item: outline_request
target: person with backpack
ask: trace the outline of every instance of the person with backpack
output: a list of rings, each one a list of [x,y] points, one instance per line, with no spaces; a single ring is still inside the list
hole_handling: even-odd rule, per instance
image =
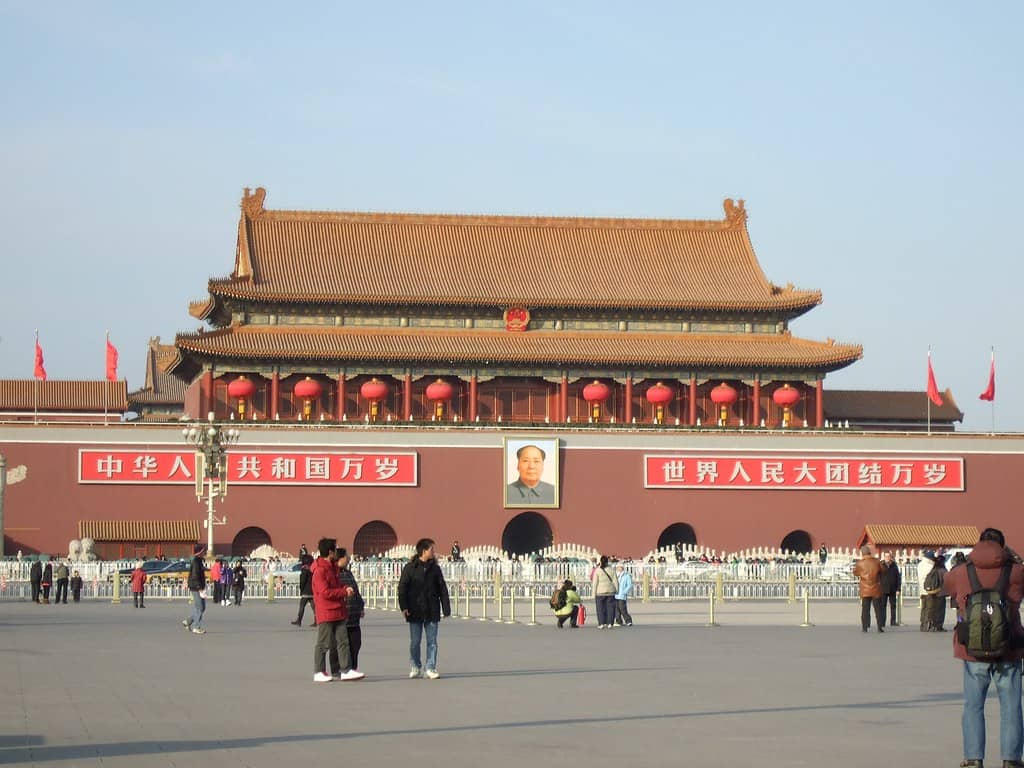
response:
[[[606,555],[602,555],[598,564],[593,570],[591,578],[596,609],[599,629],[614,627],[615,611],[615,596],[618,590],[618,581],[614,573],[608,569],[609,559]]]
[[[568,619],[572,628],[578,628],[578,616],[581,600],[571,579],[566,579],[563,584],[553,595],[550,602],[552,608],[557,619],[557,626],[560,630]]]
[[[1021,660],[1024,655],[1024,630],[1021,626],[1020,603],[1024,595],[1024,569],[1006,546],[1002,532],[992,527],[983,531],[966,564],[949,572],[945,579],[945,589],[957,604],[957,623],[953,638],[954,657],[963,662],[964,704],[962,718],[963,755],[962,768],[982,768],[985,750],[985,730],[984,707],[989,685],[995,683],[1000,705],[1000,748],[1003,768],[1023,768],[1024,732],[1021,697]]]

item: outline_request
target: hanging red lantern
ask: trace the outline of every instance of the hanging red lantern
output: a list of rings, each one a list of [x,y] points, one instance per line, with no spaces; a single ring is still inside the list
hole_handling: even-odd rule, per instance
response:
[[[444,414],[444,404],[453,397],[454,389],[450,383],[441,378],[439,378],[426,387],[426,397],[435,404],[435,418],[439,420],[443,418]]]
[[[248,379],[244,374],[235,379],[228,384],[228,395],[238,399],[238,412],[240,419],[244,419],[246,407],[246,400],[252,398],[256,391],[256,386],[254,382]]]
[[[369,381],[364,382],[360,388],[360,393],[362,397],[370,402],[370,417],[372,421],[376,421],[379,411],[379,401],[387,397],[389,390],[387,383],[381,381],[374,377]]]
[[[723,381],[721,384],[711,390],[710,395],[712,402],[719,406],[719,426],[725,426],[728,419],[728,412],[729,406],[736,402],[738,395],[737,391],[732,387]]]
[[[800,391],[785,382],[782,387],[778,388],[773,392],[772,399],[779,406],[783,408],[783,419],[782,424],[783,428],[788,428],[791,422],[791,408],[798,403],[801,397]]]
[[[675,394],[673,389],[658,381],[656,384],[648,388],[645,394],[647,401],[655,406],[655,416],[654,420],[657,425],[663,423],[664,417],[664,405],[672,400]]]
[[[595,421],[600,421],[601,404],[607,400],[610,395],[610,389],[608,385],[598,380],[596,380],[584,387],[582,392],[584,400],[590,405],[591,419]]]
[[[303,400],[303,414],[306,421],[310,420],[312,413],[312,402],[320,397],[322,390],[322,386],[319,381],[313,379],[308,376],[296,384],[293,391],[295,395]]]

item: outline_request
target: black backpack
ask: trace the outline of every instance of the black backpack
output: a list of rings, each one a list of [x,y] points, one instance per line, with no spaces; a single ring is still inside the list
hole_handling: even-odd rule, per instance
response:
[[[944,580],[945,570],[934,566],[927,575],[923,584],[924,591],[928,593],[934,593],[942,590]]]
[[[566,603],[566,591],[563,589],[558,589],[553,594],[549,602],[551,608],[557,611],[565,607]]]
[[[978,580],[975,565],[969,561],[966,565],[971,591],[967,598],[965,615],[957,626],[957,638],[966,648],[968,654],[980,661],[988,662],[1002,660],[1012,648],[1011,627],[1007,614],[1005,597],[1013,563],[1005,563],[995,587],[983,588]]]

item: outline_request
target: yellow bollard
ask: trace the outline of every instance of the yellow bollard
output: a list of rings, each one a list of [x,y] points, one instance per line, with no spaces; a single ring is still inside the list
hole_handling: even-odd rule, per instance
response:
[[[896,615],[897,619],[897,624],[902,625],[903,623],[903,594],[902,589],[897,595],[897,599],[896,603],[897,613]]]
[[[471,589],[468,584],[464,584],[462,589],[464,597],[464,613],[461,617],[462,620],[469,620],[471,617],[471,606],[470,595]]]
[[[536,592],[535,588],[531,588],[531,619],[527,626],[537,626],[538,624],[536,614]]]
[[[120,573],[115,569],[113,576],[113,591],[111,603],[114,604],[121,604],[120,591]]]
[[[505,623],[509,624],[513,624],[517,623],[515,616],[515,599],[514,584],[510,590],[510,595],[509,618]]]
[[[501,582],[496,582],[496,589],[495,593],[497,605],[497,617],[493,620],[497,623],[503,623],[503,590],[497,585]]]
[[[487,614],[487,595],[486,582],[481,583],[481,602],[482,614],[478,621],[488,621]]]
[[[709,590],[708,597],[709,595],[709,619],[705,626],[710,627],[716,627],[720,626],[715,619],[715,605],[716,599],[714,590]]]
[[[788,580],[788,587],[787,604],[792,605],[796,599],[796,576],[795,572],[790,572]]]
[[[715,590],[718,602],[724,602],[724,575],[720,572],[716,574],[715,583]]]
[[[803,623],[800,624],[800,627],[806,628],[815,626],[810,622],[809,613],[809,593],[807,588],[803,588],[803,593],[804,617]]]
[[[267,582],[267,602],[274,602],[275,598],[275,586],[274,577],[272,571],[268,570],[266,578]]]
[[[650,593],[651,585],[649,572],[645,570],[643,575],[642,586],[642,603],[650,603]]]

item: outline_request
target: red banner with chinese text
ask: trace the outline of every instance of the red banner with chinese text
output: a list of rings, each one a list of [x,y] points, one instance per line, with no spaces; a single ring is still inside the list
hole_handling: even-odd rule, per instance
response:
[[[413,452],[301,452],[232,450],[227,453],[228,485],[375,486],[416,486],[418,482],[418,455]],[[195,454],[189,450],[120,450],[80,449],[79,454],[78,478],[81,484],[195,484]]]
[[[964,491],[964,462],[963,458],[883,456],[727,456],[711,454],[688,454],[654,455],[646,454],[644,458],[644,484],[645,488],[795,490],[949,491]]]

